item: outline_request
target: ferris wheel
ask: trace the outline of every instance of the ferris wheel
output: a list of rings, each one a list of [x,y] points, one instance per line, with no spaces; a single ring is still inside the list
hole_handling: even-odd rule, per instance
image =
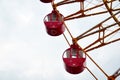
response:
[[[46,28],[46,32],[51,36],[55,37],[61,35],[64,37],[69,46],[69,48],[65,50],[62,56],[64,64],[65,64],[65,70],[69,73],[74,74],[78,74],[84,71],[84,69],[87,69],[93,77],[97,80],[98,80],[96,76],[90,70],[86,65],[86,58],[88,57],[98,68],[104,74],[108,80],[115,80],[120,74],[120,68],[112,75],[108,75],[88,54],[88,52],[93,50],[104,46],[112,43],[120,41],[120,0],[60,0],[59,2],[55,2],[55,0],[40,0],[41,2],[46,3],[51,3],[51,5],[53,9],[50,13],[45,16],[44,21],[43,19]],[[66,22],[72,21],[76,19],[80,20],[86,18],[92,18],[94,22],[95,21],[98,21],[91,27],[89,27],[89,29],[78,35],[76,36],[78,37],[74,37],[72,33],[72,29],[70,32],[69,26],[64,22],[68,21]],[[67,16],[63,16],[59,10],[58,7],[62,7],[60,6],[75,4],[75,3],[79,4],[80,9],[76,11],[66,15]],[[79,41],[86,38],[93,37],[94,34],[94,40],[93,40],[86,45],[87,46],[82,47],[79,45]],[[65,33],[63,32],[67,31],[70,37],[71,37],[72,43],[69,41]],[[102,14],[103,18],[100,22],[96,17],[94,20],[94,16],[99,17],[100,14],[101,16]],[[86,24],[88,23],[91,24],[88,21]],[[118,36],[115,36],[116,34]],[[113,38],[114,35],[115,37]]]

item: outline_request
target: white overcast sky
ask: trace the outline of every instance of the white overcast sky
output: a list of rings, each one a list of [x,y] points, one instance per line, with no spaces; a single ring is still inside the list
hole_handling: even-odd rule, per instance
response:
[[[82,73],[77,75],[73,75],[66,72],[64,68],[64,65],[62,59],[62,55],[65,50],[69,47],[66,42],[62,35],[57,37],[52,37],[47,34],[45,30],[45,27],[43,23],[43,19],[47,14],[51,12],[52,9],[50,4],[46,4],[42,3],[38,0],[0,0],[0,80],[95,80],[87,70],[86,70]],[[118,42],[112,44],[93,51],[89,53],[96,62],[104,69],[106,73],[110,75],[114,73],[120,66],[120,42]],[[98,78],[100,80],[106,80],[106,78],[94,64],[88,59],[87,60],[87,65]],[[73,21],[73,23],[69,24],[69,21],[67,25],[72,25],[72,31],[71,31],[73,34],[81,29],[84,31],[84,28],[76,27],[76,23],[78,22]],[[64,10],[61,8],[62,10],[63,15],[65,15],[70,12],[70,9]],[[84,26],[88,25],[87,26],[89,29],[89,24],[82,25]],[[120,80],[120,77],[118,77],[117,80]],[[86,22],[84,22],[80,24],[84,24]],[[87,23],[90,21],[88,19]],[[75,5],[71,8],[72,11],[72,9]]]

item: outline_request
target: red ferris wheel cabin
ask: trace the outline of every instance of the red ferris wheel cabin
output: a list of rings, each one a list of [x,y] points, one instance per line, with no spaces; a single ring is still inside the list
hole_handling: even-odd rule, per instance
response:
[[[86,57],[83,52],[79,47],[78,45],[73,45],[75,44],[71,45],[71,47],[66,50],[65,49],[65,53],[64,51],[62,58],[63,56],[63,60],[65,67],[66,71],[69,73],[74,74],[78,74],[82,72],[83,72],[84,69],[86,65]]]
[[[54,9],[51,13],[46,16],[45,15],[44,21],[44,25],[45,23],[47,33],[52,36],[58,36],[62,34],[63,34],[63,33],[65,30],[65,28],[63,20],[63,15],[61,14],[59,14],[59,12],[55,10]]]

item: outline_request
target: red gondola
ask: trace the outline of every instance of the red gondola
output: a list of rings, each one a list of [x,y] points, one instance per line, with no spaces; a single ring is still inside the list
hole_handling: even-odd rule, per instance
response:
[[[52,13],[51,13],[46,16],[45,15],[44,21],[44,25],[45,23],[47,33],[52,36],[58,36],[62,34],[63,34],[64,30],[65,32],[65,27],[63,21],[63,15],[58,13],[58,11],[53,10]]]
[[[53,1],[54,0],[39,0],[44,3],[49,3]]]
[[[80,50],[79,46],[74,44],[75,45],[71,45],[71,47],[66,50],[65,49],[65,53],[64,51],[62,58],[63,56],[63,59],[65,66],[66,71],[72,74],[77,74],[81,73],[84,69],[86,65],[86,57],[83,53],[81,49]]]

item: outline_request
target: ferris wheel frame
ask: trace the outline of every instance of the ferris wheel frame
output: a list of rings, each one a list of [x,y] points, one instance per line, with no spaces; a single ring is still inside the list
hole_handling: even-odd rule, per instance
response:
[[[115,16],[118,15],[120,16],[120,5],[118,8],[114,9],[112,8],[113,4],[114,1],[118,1],[116,0],[102,0],[103,2],[101,4],[95,5],[89,8],[85,9],[84,4],[85,0],[64,0],[56,3],[53,1],[52,0],[51,4],[53,8],[53,10],[57,10],[57,7],[64,5],[75,3],[80,3],[80,10],[77,11],[77,12],[70,14],[65,17],[64,16],[63,22],[65,26],[65,27],[72,39],[72,42],[78,44],[77,42],[80,40],[95,34],[98,34],[98,38],[94,41],[85,47],[83,48],[81,48],[85,55],[99,68],[108,79],[109,80],[114,80],[120,75],[119,70],[119,69],[111,76],[109,76],[95,61],[86,53],[93,50],[104,46],[112,43],[120,41],[120,37],[117,38],[110,41],[105,41],[105,39],[116,33],[118,33],[120,30],[120,20]],[[67,21],[77,19],[83,18],[91,16],[100,15],[98,14],[103,14],[105,13],[109,13],[110,15],[110,16],[96,25],[83,33],[76,37],[73,37],[73,36],[69,30],[69,29],[65,23],[65,21]],[[107,8],[103,11],[100,11],[92,13],[85,13],[88,11],[93,10],[102,6],[104,6]],[[106,26],[102,25],[109,20],[112,19],[114,20],[114,23],[110,24]],[[110,29],[108,28],[112,28],[117,25],[118,27],[113,30],[109,33],[106,34],[106,30]],[[92,76],[97,80],[98,80],[94,74],[92,73],[88,67],[85,68],[92,74]],[[70,43],[67,39],[66,35],[63,32],[63,35],[68,44],[69,46],[70,44]],[[58,14],[60,15],[59,12]]]

